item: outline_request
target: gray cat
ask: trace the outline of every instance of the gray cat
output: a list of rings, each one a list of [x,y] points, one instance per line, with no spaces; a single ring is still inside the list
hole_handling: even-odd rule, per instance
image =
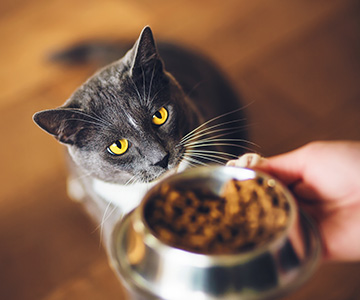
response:
[[[84,202],[86,208],[102,229],[102,236],[107,247],[114,224],[124,215],[137,206],[148,189],[162,178],[190,167],[211,163],[222,163],[242,153],[246,142],[245,123],[240,101],[232,88],[218,69],[200,55],[170,44],[160,43],[157,48],[150,27],[145,27],[135,45],[120,59],[103,68],[86,81],[61,107],[36,113],[33,119],[40,127],[67,146],[71,170],[68,182],[68,190],[71,197]]]

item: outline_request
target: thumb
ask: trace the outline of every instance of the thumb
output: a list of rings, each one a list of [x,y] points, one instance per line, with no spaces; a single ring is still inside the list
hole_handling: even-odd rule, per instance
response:
[[[256,164],[256,169],[267,173],[277,178],[281,181],[286,185],[291,185],[303,179],[304,170],[306,166],[306,156],[305,149],[303,147],[287,153],[267,158],[263,160],[257,165]]]

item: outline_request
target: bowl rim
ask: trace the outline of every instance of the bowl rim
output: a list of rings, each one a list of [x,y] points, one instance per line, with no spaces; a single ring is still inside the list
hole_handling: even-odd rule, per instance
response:
[[[196,261],[198,265],[203,267],[212,265],[234,265],[234,263],[240,263],[243,261],[248,261],[268,251],[274,251],[280,247],[286,240],[289,233],[295,224],[298,217],[298,207],[294,197],[290,192],[287,187],[274,177],[261,171],[246,168],[227,166],[201,166],[186,170],[183,172],[172,175],[164,179],[152,187],[146,194],[142,200],[138,208],[134,210],[133,220],[135,228],[143,232],[144,242],[147,246],[154,247],[159,251],[173,255],[178,259],[185,262],[191,258],[192,262]],[[229,254],[211,254],[195,252],[172,246],[158,238],[155,233],[151,228],[144,216],[144,209],[153,194],[162,184],[171,182],[183,178],[194,178],[200,174],[212,174],[219,171],[224,172],[236,179],[242,180],[253,179],[261,177],[268,181],[270,179],[275,181],[276,185],[280,186],[290,206],[287,224],[285,229],[278,233],[275,238],[268,241],[262,245],[253,249]],[[240,176],[245,174],[246,176]]]

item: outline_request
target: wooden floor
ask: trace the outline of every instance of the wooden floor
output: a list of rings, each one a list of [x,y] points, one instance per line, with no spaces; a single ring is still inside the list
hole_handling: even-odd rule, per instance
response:
[[[107,259],[99,243],[98,232],[79,206],[68,199],[65,192],[66,170],[64,166],[61,146],[34,125],[31,118],[35,111],[61,105],[76,87],[94,71],[91,67],[64,67],[48,63],[46,58],[53,51],[79,41],[92,38],[127,39],[135,40],[144,24],[151,25],[157,39],[170,39],[201,51],[222,67],[249,105],[247,109],[252,141],[258,144],[263,155],[272,155],[286,151],[317,139],[360,139],[360,3],[356,0],[323,0],[313,1],[295,0],[247,1],[243,0],[207,1],[185,0],[181,1],[69,0],[1,0],[0,5],[0,134],[1,138],[0,209],[0,298],[8,300],[68,300],[83,299],[92,300],[125,299],[122,289],[107,264]],[[347,299],[360,299],[360,263],[322,265],[306,285],[285,299],[289,300],[312,299],[342,300]]]

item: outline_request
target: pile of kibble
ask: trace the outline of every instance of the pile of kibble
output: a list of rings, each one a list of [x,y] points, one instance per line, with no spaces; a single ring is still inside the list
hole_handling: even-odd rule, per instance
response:
[[[274,180],[266,180],[259,178],[242,181],[234,180],[227,182],[220,196],[211,194],[200,189],[176,189],[167,184],[160,186],[155,196],[147,202],[144,212],[145,219],[155,235],[165,243],[178,248],[198,253],[209,254],[232,254],[251,250],[269,241],[286,228],[289,218],[289,204],[283,193]]]

